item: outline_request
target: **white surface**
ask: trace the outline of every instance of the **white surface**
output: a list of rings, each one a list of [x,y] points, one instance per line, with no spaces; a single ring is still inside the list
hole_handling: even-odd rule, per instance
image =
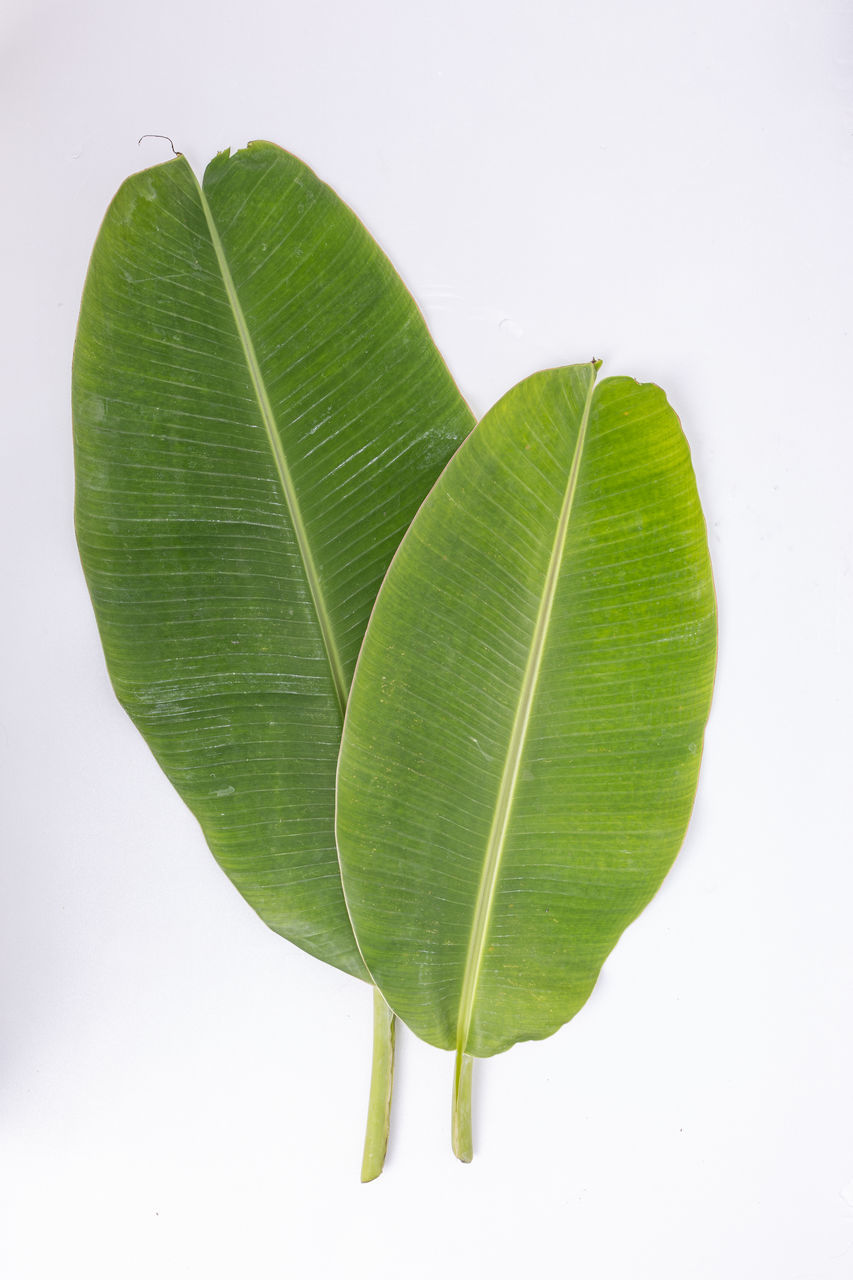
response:
[[[569,1276],[592,1280],[848,1280],[853,1272],[853,937],[851,930],[851,416],[853,8],[849,0],[576,0],[289,3],[285,0],[8,3],[0,20],[4,378],[0,518],[5,603],[0,730],[3,840],[0,1029],[0,1270],[10,1280],[270,1276]],[[719,679],[694,821],[680,861],[656,900],[620,943],[586,1009],[556,1036],[485,1063],[477,1076],[476,1162],[463,1168],[449,1154],[450,1057],[402,1037],[390,1159],[380,1181],[364,1188],[357,1181],[369,1060],[369,992],[268,934],[214,865],[195,826],[110,694],[74,542],[68,389],[73,328],[89,252],[106,204],[125,174],[170,155],[165,142],[135,140],[149,131],[168,133],[198,167],[222,147],[265,136],[300,154],[356,208],[405,276],[465,394],[479,413],[521,376],[547,365],[603,357],[605,371],[656,380],[666,388],[690,437],[711,532],[721,617]]]

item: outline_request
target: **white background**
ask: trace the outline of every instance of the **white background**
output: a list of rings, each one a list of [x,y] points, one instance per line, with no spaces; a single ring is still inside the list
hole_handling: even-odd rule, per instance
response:
[[[7,1280],[291,1276],[562,1276],[591,1280],[836,1280],[853,1277],[853,842],[851,838],[851,317],[853,313],[853,9],[850,0],[430,0],[328,0],[296,5],[288,0],[82,0],[62,5],[7,0],[0,21],[0,116],[3,132],[0,505],[3,604],[0,727],[3,844],[0,895],[0,1268]],[[693,823],[680,860],[656,900],[618,945],[587,1008],[556,1036],[481,1064],[476,1080],[476,1161],[464,1168],[449,1154],[450,1057],[401,1035],[391,1154],[378,1183],[358,1184],[370,1041],[369,991],[268,933],[214,864],[196,827],[112,697],[73,541],[69,375],[76,313],[89,253],[106,204],[125,175],[172,154],[146,132],[168,133],[199,170],[217,150],[264,136],[298,153],[358,211],[408,281],[462,390],[479,414],[518,378],[547,365],[603,357],[605,370],[660,382],[684,420],[707,513],[721,611],[718,683]]]

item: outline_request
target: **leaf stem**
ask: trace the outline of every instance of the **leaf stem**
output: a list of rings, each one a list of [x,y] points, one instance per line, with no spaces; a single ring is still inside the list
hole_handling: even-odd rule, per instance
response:
[[[472,1114],[471,1098],[472,1094],[473,1057],[460,1049],[456,1055],[452,1115],[452,1147],[454,1153],[461,1162],[470,1163],[473,1157]]]
[[[376,1179],[382,1171],[388,1144],[390,1114],[393,1080],[395,1033],[396,1019],[377,987],[373,988],[373,1057],[367,1121],[361,1176],[362,1183]]]

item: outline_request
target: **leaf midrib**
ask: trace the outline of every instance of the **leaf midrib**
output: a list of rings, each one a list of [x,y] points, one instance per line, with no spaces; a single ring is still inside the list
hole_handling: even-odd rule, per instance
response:
[[[521,686],[508,747],[502,773],[480,881],[463,977],[457,1026],[457,1077],[462,1056],[466,1051],[495,897],[500,868],[518,776],[537,687],[570,522],[586,435],[598,364],[594,362],[563,499]]]
[[[230,269],[221,238],[203,188],[192,168],[188,165],[197,190],[226,294],[240,342],[291,522],[327,658],[340,712],[343,719],[348,695],[348,683],[332,626],[331,619],[291,473],[278,431],[274,412],[265,384],[247,321]]]

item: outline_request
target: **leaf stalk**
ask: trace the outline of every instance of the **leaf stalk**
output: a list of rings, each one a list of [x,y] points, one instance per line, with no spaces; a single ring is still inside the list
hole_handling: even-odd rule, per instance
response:
[[[388,1144],[393,1078],[396,1019],[377,987],[373,988],[373,1056],[367,1120],[361,1177],[363,1183],[373,1180],[382,1172]]]
[[[473,1057],[459,1048],[456,1055],[452,1115],[452,1150],[459,1160],[469,1164],[473,1158],[472,1115],[472,1097]]]

